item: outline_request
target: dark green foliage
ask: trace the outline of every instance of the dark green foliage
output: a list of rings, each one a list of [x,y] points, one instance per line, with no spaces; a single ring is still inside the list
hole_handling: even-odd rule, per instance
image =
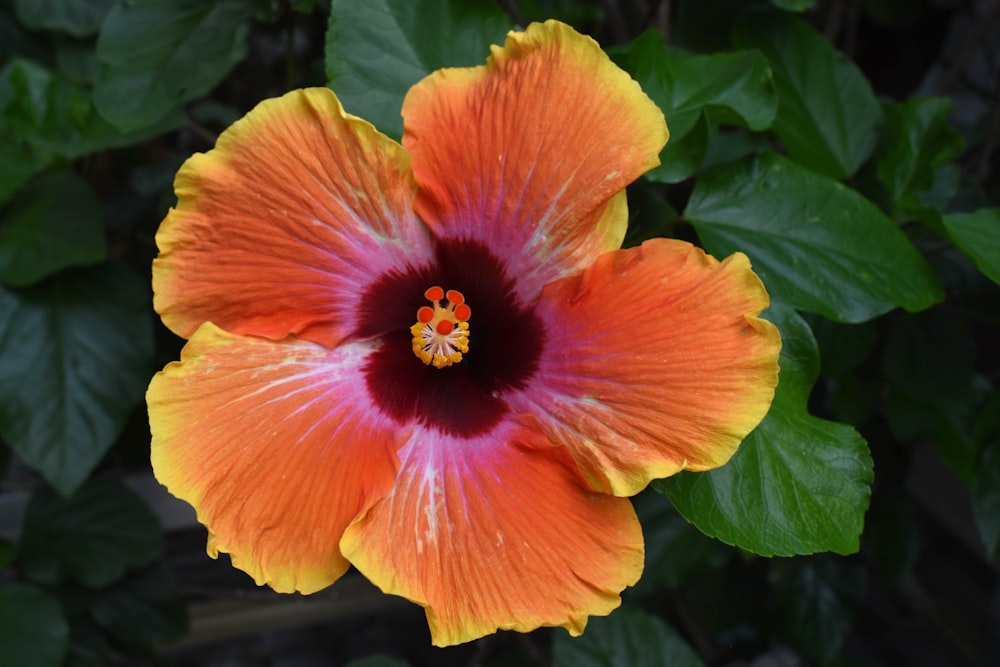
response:
[[[97,46],[97,56],[103,65],[94,89],[94,101],[102,116],[123,131],[132,131],[154,126],[186,102],[204,95],[217,85],[246,54],[248,6],[240,0],[223,0],[208,2],[201,0],[135,0],[116,5],[103,23]]]
[[[69,628],[58,603],[52,596],[33,586],[17,584],[0,584],[0,644],[3,648],[4,660],[13,665],[31,665],[35,667],[57,667],[61,665],[68,648]]]
[[[775,153],[766,153],[714,168],[699,179],[684,214],[691,222],[708,250],[723,257],[738,250],[747,253],[776,301],[843,322],[862,322],[900,306],[911,311],[923,310],[943,298],[943,293],[928,263],[899,229],[874,205],[855,191]]]
[[[149,290],[132,271],[110,264],[95,268],[64,271],[32,287],[20,289],[0,288],[0,338],[11,352],[0,357],[0,435],[23,460],[36,469],[63,494],[71,494],[84,481],[120,433],[129,414],[140,401],[152,369],[152,323],[149,314]]]
[[[564,634],[557,635],[553,650],[553,667],[705,667],[703,663],[676,631],[661,619],[637,610],[622,608],[609,617],[592,619],[585,635],[577,639],[570,639]]]
[[[611,52],[616,61],[631,74],[669,119],[670,139],[660,156],[661,165],[647,174],[649,180],[670,183],[682,182],[697,172],[707,152],[709,125],[727,124],[743,126],[756,131],[767,130],[774,118],[778,101],[770,69],[765,59],[756,51],[738,51],[709,55],[694,55],[677,48],[667,49],[660,32],[650,30],[642,34],[627,47]]]
[[[984,275],[995,283],[1000,284],[1000,208],[984,208],[971,213],[944,216],[944,227],[955,245],[971,259]]]
[[[871,154],[877,142],[877,131],[882,122],[882,113],[870,86],[862,73],[827,41],[801,20],[785,13],[757,12],[745,16],[736,26],[734,42],[739,46],[759,49],[770,62],[780,101],[774,131],[787,147],[789,155],[802,165],[836,179],[842,179],[854,173]]]
[[[33,30],[48,30],[67,33],[76,37],[86,37],[97,33],[103,20],[111,8],[116,5],[116,0],[15,0],[15,11],[23,25]]]
[[[332,5],[326,40],[326,71],[329,85],[337,94],[348,112],[361,116],[396,139],[402,135],[401,105],[406,92],[412,85],[434,70],[444,67],[481,65],[484,61],[489,43],[503,43],[506,32],[514,27],[508,17],[493,3],[472,3],[459,0],[339,0]]]
[[[24,572],[32,581],[51,585],[72,580],[89,588],[101,588],[120,580],[128,570],[146,566],[159,555],[163,545],[163,537],[156,518],[137,496],[119,484],[108,480],[96,480],[88,483],[69,498],[64,498],[43,487],[33,497],[26,512],[21,551]]]
[[[877,163],[877,171],[897,218],[922,210],[917,196],[931,187],[937,169],[958,156],[963,146],[961,135],[947,124],[947,116],[951,108],[951,102],[945,98],[919,97],[902,103],[886,105],[886,126],[882,141],[882,154]]]
[[[105,225],[102,202],[88,183],[70,169],[56,169],[41,175],[21,190],[0,216],[0,283],[13,287],[31,286],[44,278],[65,268],[98,264],[106,259]]]
[[[132,644],[146,644],[174,639],[180,636],[188,626],[185,611],[170,573],[161,564],[140,572],[131,574],[103,592],[92,608],[91,613],[95,623],[120,641]]]
[[[774,573],[779,619],[789,639],[801,646],[816,665],[832,665],[856,616],[856,611],[864,599],[867,585],[865,569],[858,561],[836,560],[831,557],[819,557],[809,560],[796,559],[776,564]]]

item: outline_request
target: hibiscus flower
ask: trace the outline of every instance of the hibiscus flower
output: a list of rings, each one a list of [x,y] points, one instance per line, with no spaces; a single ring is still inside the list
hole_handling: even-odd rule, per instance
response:
[[[208,554],[229,553],[235,566],[278,591],[310,593],[331,585],[352,565],[379,587],[424,606],[435,645],[455,644],[500,630],[561,626],[578,635],[591,615],[608,615],[643,568],[643,536],[629,498],[660,476],[721,466],[763,417],[774,394],[780,338],[774,326],[758,317],[769,298],[744,255],[719,261],[684,241],[657,239],[619,250],[628,221],[624,187],[656,164],[668,134],[662,113],[593,40],[554,20],[509,35],[484,66],[436,71],[410,89],[403,106],[404,133],[401,146],[344,110],[330,89],[298,90],[260,104],[221,135],[214,149],[190,158],[175,177],[177,202],[159,229],[153,275],[155,308],[170,329],[188,340],[180,359],[155,376],[148,391],[154,472],[173,494],[191,503],[209,531]]]

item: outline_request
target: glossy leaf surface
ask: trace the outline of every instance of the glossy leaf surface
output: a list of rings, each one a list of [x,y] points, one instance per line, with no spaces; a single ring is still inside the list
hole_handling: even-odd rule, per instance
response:
[[[768,315],[778,323],[783,339],[780,382],[772,408],[759,427],[749,435],[731,461],[723,467],[704,473],[684,473],[653,483],[654,488],[667,495],[681,514],[705,533],[733,545],[765,556],[805,554],[828,551],[845,554],[857,551],[873,475],[873,463],[864,439],[851,427],[811,416],[805,406],[819,370],[817,347],[808,325],[792,311],[771,309]]]
[[[839,322],[862,322],[898,306],[910,311],[922,311],[945,296],[930,266],[902,232],[882,212],[860,194],[772,152],[714,168],[699,179],[683,216],[691,221],[709,252],[723,257],[737,251],[746,252],[774,298],[802,310],[818,313]]]

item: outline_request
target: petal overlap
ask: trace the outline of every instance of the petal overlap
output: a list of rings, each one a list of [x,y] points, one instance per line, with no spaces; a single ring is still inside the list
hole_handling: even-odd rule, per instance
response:
[[[369,404],[359,369],[375,345],[359,342],[331,350],[310,342],[291,339],[278,342],[229,334],[209,323],[199,328],[184,349],[181,361],[171,364],[154,378],[146,395],[151,418],[153,468],[157,478],[174,495],[191,503],[210,532],[209,553],[214,557],[221,551],[230,553],[234,565],[280,592],[313,592],[331,584],[350,566],[337,547],[346,526],[388,492],[399,464],[394,453],[401,433],[379,420],[377,411]]]
[[[443,646],[468,641],[499,629],[529,631],[541,626],[564,626],[575,636],[582,632],[589,615],[606,615],[620,604],[619,591],[638,580],[643,564],[643,541],[638,521],[629,500],[590,491],[564,447],[554,447],[537,430],[508,422],[488,437],[468,440],[444,436],[432,430],[417,430],[400,451],[401,469],[391,494],[348,528],[340,547],[354,565],[385,592],[400,595],[425,606],[434,644]]]
[[[663,114],[626,73],[613,64],[595,41],[553,20],[509,35],[504,47],[494,47],[487,66],[439,70],[415,85],[404,100],[404,146],[410,153],[418,187],[417,212],[440,238],[474,238],[501,256],[518,279],[522,300],[533,301],[543,284],[586,267],[601,253],[620,247],[627,221],[625,206],[609,203],[625,186],[658,163],[658,155],[668,136]]]
[[[211,321],[228,331],[280,339],[290,334],[335,346],[357,327],[356,304],[366,287],[387,272],[427,262],[431,255],[431,238],[411,210],[415,191],[408,156],[397,143],[378,133],[368,122],[346,114],[330,89],[316,88],[295,91],[262,103],[220,135],[214,150],[192,156],[180,169],[174,182],[178,201],[161,226],[156,238],[160,253],[153,266],[154,305],[167,327],[187,339],[203,321]]]
[[[545,325],[549,343],[529,390],[507,398],[513,410],[534,413],[551,440],[567,444],[595,489],[621,495],[634,495],[652,480],[684,470],[701,471],[723,465],[768,411],[777,382],[780,335],[772,323],[756,316],[769,305],[768,296],[745,256],[738,253],[720,262],[687,242],[655,238],[639,247],[607,253],[583,273],[546,286],[536,312]]]

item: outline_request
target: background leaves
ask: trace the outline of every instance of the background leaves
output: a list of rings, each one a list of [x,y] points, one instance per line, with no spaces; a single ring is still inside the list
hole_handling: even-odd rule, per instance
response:
[[[738,250],[747,253],[774,297],[783,303],[842,322],[861,322],[900,306],[908,310],[923,310],[944,297],[931,267],[907,239],[880,210],[862,196],[832,180],[805,169],[796,162],[770,152],[718,167],[700,177],[683,215],[691,221],[708,251],[724,256]]]
[[[250,12],[247,3],[236,0],[205,2],[198,0],[133,0],[115,6],[103,23],[97,47],[97,56],[103,65],[95,86],[94,101],[102,116],[122,131],[132,131],[156,125],[182,104],[203,95],[215,87],[246,54],[247,21]]]
[[[691,177],[700,167],[708,148],[708,125],[722,123],[738,125],[757,131],[767,129],[775,117],[778,101],[770,69],[765,59],[757,51],[739,51],[709,55],[694,55],[677,48],[667,49],[661,33],[651,30],[642,34],[627,47],[612,52],[616,62],[633,76],[669,119],[670,139],[660,156],[661,165],[647,174],[648,179],[673,184]]]
[[[971,213],[944,216],[944,226],[949,236],[959,249],[963,251],[987,278],[1000,285],[1000,208],[985,208]]]
[[[0,435],[23,460],[36,469],[63,494],[69,495],[80,486],[118,436],[130,412],[141,399],[152,368],[152,323],[148,312],[149,292],[132,272],[113,265],[60,274],[32,287],[19,290],[0,288],[0,345],[11,352],[0,357]]]
[[[25,573],[35,582],[52,584],[70,580],[95,589],[106,586],[122,578],[127,571],[147,565],[159,555],[164,543],[157,519],[138,497],[118,483],[108,480],[99,480],[87,484],[68,499],[45,489],[35,494],[26,511],[21,557],[25,560]]]
[[[612,665],[616,667],[704,667],[704,664],[677,633],[661,619],[632,609],[622,608],[610,617],[592,619],[586,635],[576,638],[570,638],[563,634],[557,635],[553,651],[553,667],[606,667]]]
[[[348,111],[362,116],[390,135],[399,138],[402,134],[401,104],[406,92],[415,83],[431,72],[443,67],[484,65],[487,53],[483,46],[493,43],[502,44],[507,31],[513,28],[511,21],[497,6],[490,3],[470,3],[459,0],[339,0],[332,4],[326,42],[326,69],[328,84],[337,94]]]
[[[752,12],[736,23],[734,41],[739,47],[760,49],[770,63],[778,93],[779,101],[775,131],[787,148],[789,155],[802,165],[838,180],[853,174],[873,151],[877,141],[877,129],[883,120],[881,110],[868,82],[855,66],[805,23],[789,14],[770,12]]]
[[[76,37],[86,37],[96,33],[109,10],[116,4],[115,0],[15,0],[15,10],[18,18],[27,27],[33,30],[50,30],[67,33]]]
[[[15,665],[32,665],[38,667],[59,667],[68,649],[69,627],[64,619],[58,602],[51,596],[31,585],[0,585],[0,646],[4,646],[4,659]]]
[[[16,197],[0,216],[0,283],[15,287],[28,286],[67,267],[99,265],[107,256],[102,202],[87,182],[70,170],[60,169],[46,173],[21,190]]]
[[[947,124],[947,116],[951,108],[950,100],[944,98],[920,97],[886,107],[887,122],[883,142],[885,155],[878,161],[877,171],[888,192],[888,196],[895,206],[912,210],[920,207],[915,195],[926,190],[931,186],[936,170],[956,157],[961,152],[963,141],[960,134]]]

